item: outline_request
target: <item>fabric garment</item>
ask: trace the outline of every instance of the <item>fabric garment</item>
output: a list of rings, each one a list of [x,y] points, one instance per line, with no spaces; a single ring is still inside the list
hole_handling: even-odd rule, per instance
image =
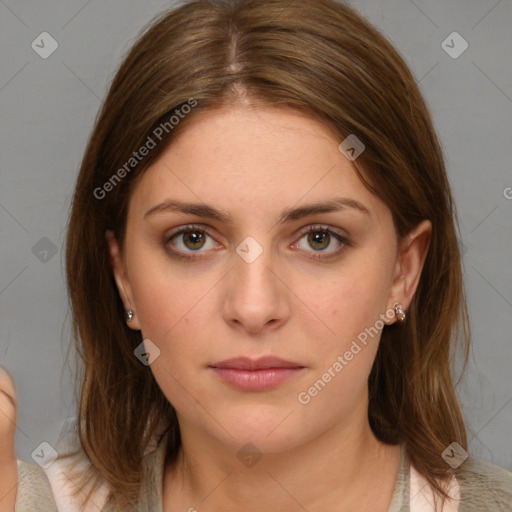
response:
[[[442,512],[512,512],[512,473],[494,465],[470,457],[460,466],[457,478],[453,478],[447,491],[453,499],[446,502]],[[78,512],[78,508],[66,496],[70,488],[65,486],[66,478],[56,461],[46,472],[38,466],[18,460],[19,483],[15,512]],[[410,463],[406,449],[402,443],[400,453],[400,463],[388,512],[433,512],[433,494],[425,479],[418,473]],[[162,506],[162,487],[167,441],[167,435],[163,435],[152,451],[148,450],[143,460],[144,482],[140,500],[135,509],[136,512],[164,512]],[[94,498],[86,512],[119,512],[105,502],[106,493],[104,488]]]

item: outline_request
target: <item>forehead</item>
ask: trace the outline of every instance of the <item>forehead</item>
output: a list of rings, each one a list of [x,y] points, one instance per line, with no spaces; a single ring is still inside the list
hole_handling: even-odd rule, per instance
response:
[[[147,170],[135,188],[130,202],[134,211],[139,217],[155,204],[171,199],[212,204],[235,215],[273,215],[285,208],[342,196],[362,203],[377,216],[385,214],[387,207],[365,187],[350,161],[338,149],[341,139],[321,122],[309,116],[291,109],[237,107],[228,109],[208,111],[196,114],[193,121]]]

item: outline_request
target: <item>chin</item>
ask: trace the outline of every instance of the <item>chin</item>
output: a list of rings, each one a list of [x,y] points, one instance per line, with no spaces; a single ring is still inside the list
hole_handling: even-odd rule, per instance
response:
[[[288,407],[252,406],[247,407],[245,411],[241,408],[231,409],[229,413],[214,417],[218,422],[214,422],[214,431],[210,431],[210,435],[216,437],[237,452],[246,444],[250,443],[263,453],[278,453],[292,449],[303,442],[305,434],[304,425],[297,423],[297,412]]]

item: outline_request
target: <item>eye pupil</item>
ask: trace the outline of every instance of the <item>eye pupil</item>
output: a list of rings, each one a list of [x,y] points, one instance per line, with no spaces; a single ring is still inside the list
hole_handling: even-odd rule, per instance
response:
[[[186,246],[190,249],[196,249],[201,248],[204,244],[204,234],[197,231],[189,231],[184,234],[184,242]],[[188,245],[187,241],[190,241],[192,245]]]
[[[309,233],[308,240],[312,247],[319,249],[324,249],[329,245],[330,237],[328,233],[323,231],[314,231]],[[314,247],[315,244],[320,244],[320,247]]]

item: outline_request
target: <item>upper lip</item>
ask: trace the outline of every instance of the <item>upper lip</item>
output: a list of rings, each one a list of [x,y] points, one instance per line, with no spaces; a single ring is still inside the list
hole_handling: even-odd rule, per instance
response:
[[[272,356],[266,356],[255,359],[253,359],[246,357],[239,357],[230,359],[215,363],[209,366],[216,368],[232,368],[237,369],[252,370],[272,368],[303,368],[304,366],[295,362],[284,360],[280,358]]]

